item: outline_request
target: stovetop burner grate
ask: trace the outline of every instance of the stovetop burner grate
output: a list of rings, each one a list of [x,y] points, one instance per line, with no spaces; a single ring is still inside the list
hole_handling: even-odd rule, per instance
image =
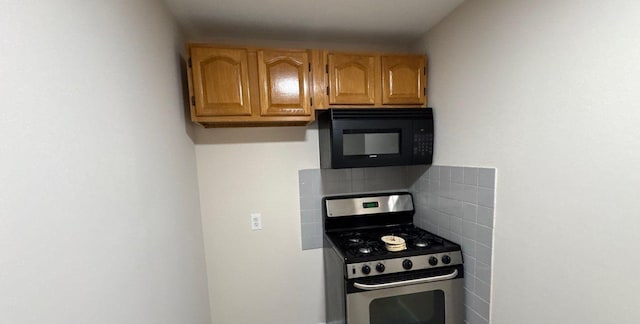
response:
[[[388,252],[383,241],[381,241],[381,237],[388,235],[398,236],[406,240],[408,251],[426,250],[444,245],[443,239],[421,229],[420,228],[405,225],[397,227],[390,227],[359,230],[350,230],[336,233],[337,239],[336,244],[351,257],[361,257],[383,255],[397,252]]]

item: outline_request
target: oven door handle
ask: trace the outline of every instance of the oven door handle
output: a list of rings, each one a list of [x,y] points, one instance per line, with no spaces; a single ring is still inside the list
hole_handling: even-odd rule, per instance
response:
[[[455,278],[458,276],[458,270],[456,269],[450,274],[445,275],[423,278],[415,279],[403,281],[394,282],[379,284],[365,284],[354,282],[354,287],[364,290],[374,290],[397,287],[414,284],[419,284],[447,280]]]

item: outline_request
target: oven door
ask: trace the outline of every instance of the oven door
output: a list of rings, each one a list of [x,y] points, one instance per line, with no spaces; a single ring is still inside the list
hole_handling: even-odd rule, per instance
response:
[[[360,279],[351,280],[348,284],[349,289],[356,292],[348,293],[346,299],[347,324],[464,324],[464,279],[458,274],[458,270],[454,270],[449,274],[423,278],[377,283],[367,283]]]

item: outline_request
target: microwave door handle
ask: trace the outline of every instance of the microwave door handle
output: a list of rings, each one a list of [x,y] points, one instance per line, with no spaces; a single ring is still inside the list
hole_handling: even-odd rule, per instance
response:
[[[414,284],[419,284],[447,280],[455,278],[458,276],[458,270],[456,269],[450,274],[445,275],[423,278],[415,279],[403,281],[394,282],[379,284],[372,284],[372,285],[355,282],[354,287],[364,290],[374,290],[397,287]]]

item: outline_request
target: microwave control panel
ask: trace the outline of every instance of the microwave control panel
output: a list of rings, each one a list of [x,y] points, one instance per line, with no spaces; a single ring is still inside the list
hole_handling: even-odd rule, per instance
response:
[[[424,129],[419,129],[414,133],[413,150],[413,155],[414,163],[430,163],[433,151],[433,133],[428,132]]]

